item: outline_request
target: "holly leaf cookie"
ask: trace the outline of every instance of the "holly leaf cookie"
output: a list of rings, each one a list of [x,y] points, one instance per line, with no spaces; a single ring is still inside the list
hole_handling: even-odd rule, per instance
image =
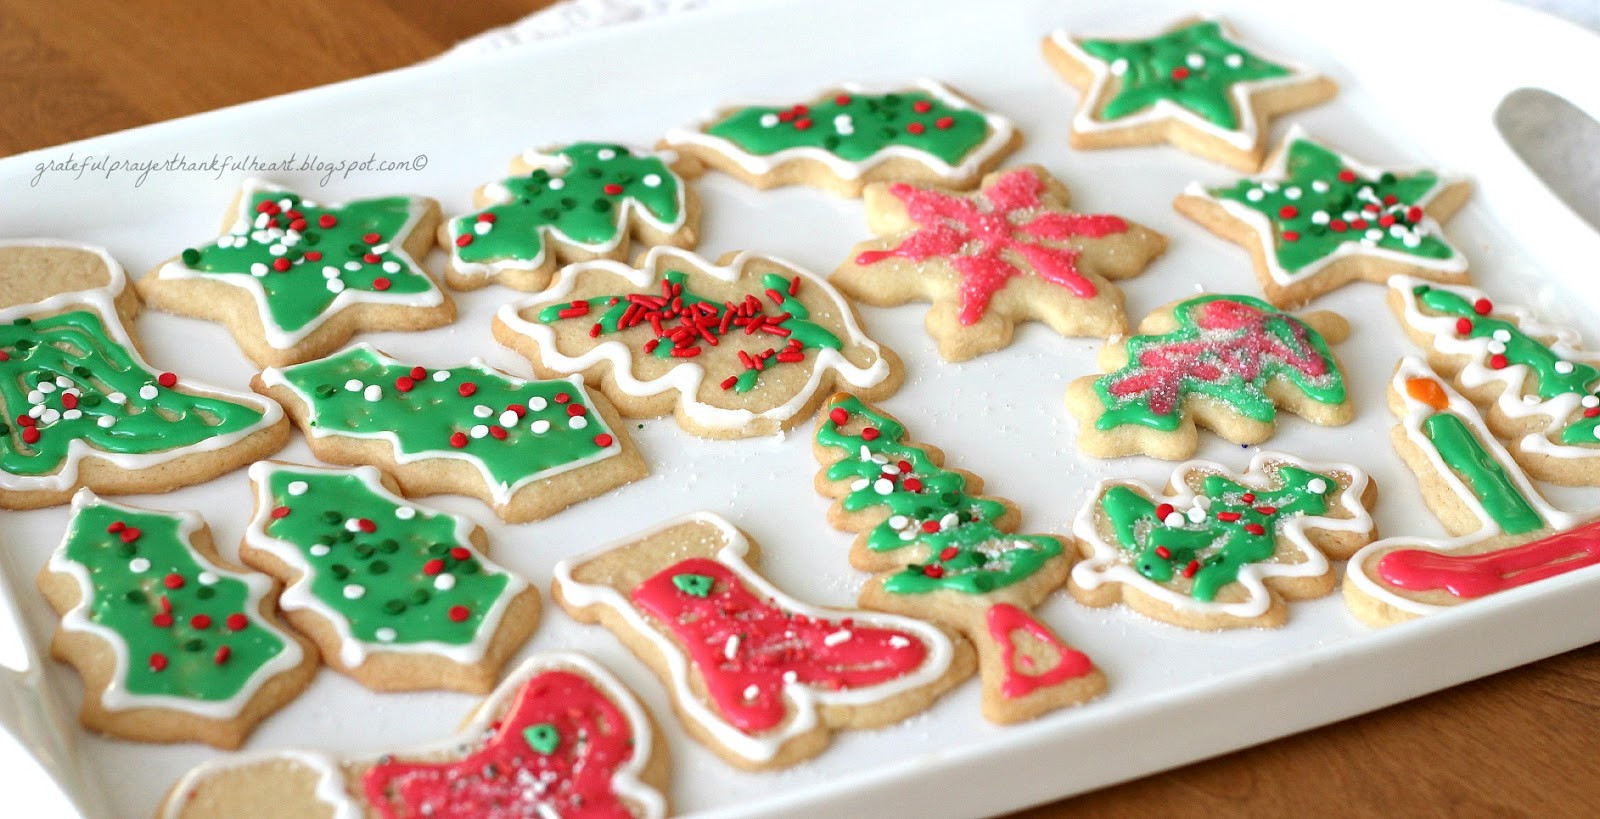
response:
[[[1446,384],[1443,378],[1419,359],[1409,357],[1401,361],[1389,386],[1389,406],[1400,421],[1392,435],[1396,450],[1417,477],[1427,505],[1455,537],[1447,540],[1399,536],[1372,543],[1350,558],[1343,587],[1346,600],[1356,617],[1371,625],[1383,626],[1436,613],[1486,596],[1600,564],[1600,522],[1592,511],[1574,515],[1551,505],[1492,433],[1473,404]]]
[[[1053,69],[1080,91],[1080,103],[1072,121],[1071,144],[1080,149],[1127,147],[1167,142],[1184,151],[1251,173],[1261,167],[1270,117],[1327,102],[1338,90],[1331,80],[1288,62],[1264,57],[1245,48],[1220,20],[1191,18],[1151,38],[1122,40],[1082,38],[1060,29],[1043,40],[1043,54]]]
[[[1069,646],[1045,624],[1028,614],[1065,581],[1072,557],[1057,536],[1015,534],[1020,513],[1010,501],[980,494],[984,481],[970,473],[945,467],[943,454],[937,447],[912,441],[899,420],[851,395],[834,395],[818,414],[812,450],[822,468],[814,479],[818,492],[835,500],[827,516],[834,528],[859,533],[850,550],[850,565],[875,574],[862,588],[858,601],[865,607],[929,620],[960,632],[977,647],[985,717],[996,723],[1021,722],[1060,707],[1084,702],[1105,692],[1106,678],[1087,656]]]
[[[510,523],[543,519],[575,503],[643,477],[648,468],[608,402],[587,392],[578,378],[529,381],[505,374],[476,359],[460,367],[432,369],[394,359],[368,345],[358,344],[329,357],[281,369],[269,368],[255,378],[252,387],[282,403],[305,434],[316,456],[332,463],[376,466],[396,479],[407,495],[462,494],[477,497]]]
[[[189,771],[170,789],[156,815],[162,819],[230,819],[260,815],[406,818],[411,817],[622,817],[661,819],[668,814],[668,754],[650,715],[620,681],[589,657],[572,653],[537,654],[522,662],[469,716],[455,737],[423,747],[394,750],[378,755],[340,757],[303,749],[214,758]],[[262,805],[263,794],[270,794],[271,806]]]
[[[1018,320],[1040,320],[1064,336],[1110,336],[1126,331],[1122,294],[1109,280],[1137,276],[1167,245],[1163,236],[1117,216],[1080,214],[1070,211],[1068,190],[1039,166],[1026,166],[986,175],[979,190],[970,194],[900,182],[868,186],[865,198],[870,229],[881,238],[856,245],[829,280],[856,300],[877,306],[897,306],[914,300],[934,303],[924,322],[945,360],[960,361],[1007,346]]]
[[[449,220],[440,229],[439,241],[451,254],[446,280],[455,289],[475,289],[494,281],[527,292],[544,288],[560,265],[599,258],[622,260],[628,257],[632,239],[646,245],[667,245],[692,249],[698,241],[700,202],[685,180],[695,164],[670,153],[635,152],[621,145],[581,142],[525,153],[511,164],[511,176],[479,188],[474,195],[474,211]]]
[[[30,509],[67,503],[81,486],[103,494],[159,493],[206,481],[275,452],[287,443],[289,428],[279,405],[256,396],[198,383],[147,364],[127,327],[141,306],[120,265],[102,249],[49,240],[0,241],[0,508]]]
[[[376,691],[446,689],[488,693],[505,661],[525,642],[539,620],[539,594],[521,578],[486,559],[487,533],[466,518],[408,502],[376,468],[330,469],[262,461],[250,468],[256,498],[255,509],[240,550],[241,561],[287,584],[279,603],[296,628],[316,641],[327,664]]]
[[[246,356],[261,366],[280,367],[327,355],[355,334],[370,331],[412,331],[444,326],[455,319],[455,305],[419,262],[433,246],[440,215],[436,201],[421,197],[394,196],[318,205],[288,189],[260,180],[248,180],[223,220],[223,234],[209,244],[188,248],[144,277],[136,285],[142,297],[157,309],[227,324]]]
[[[1198,444],[1198,428],[1203,426],[1238,444],[1258,444],[1273,436],[1279,407],[1325,427],[1346,424],[1355,416],[1340,364],[1328,346],[1346,338],[1349,325],[1337,314],[1320,310],[1297,317],[1250,296],[1206,294],[1170,304],[1149,315],[1140,325],[1138,335],[1108,344],[1100,353],[1100,366],[1106,375],[1081,377],[1068,386],[1066,406],[1079,420],[1078,448],[1090,457],[1107,458],[1138,454],[1179,461],[1193,454]]]
[[[87,728],[114,737],[149,742],[199,741],[224,749],[239,748],[257,723],[298,696],[310,682],[317,666],[317,653],[310,643],[281,626],[276,617],[277,588],[268,576],[233,568],[220,561],[207,524],[194,512],[159,512],[111,503],[84,488],[74,496],[67,532],[36,579],[41,593],[62,618],[51,644],[53,658],[72,664],[83,677],[85,694],[79,717]]]
[[[607,395],[625,417],[649,418],[674,413],[683,429],[710,438],[737,438],[770,435],[799,423],[838,385],[875,397],[887,397],[899,387],[904,373],[897,355],[866,336],[851,305],[826,281],[787,262],[750,252],[730,253],[714,264],[687,251],[657,246],[634,268],[608,260],[569,265],[547,291],[501,308],[494,320],[494,338],[529,359],[536,373],[548,378],[580,374]]]
[[[1368,166],[1315,142],[1295,127],[1262,175],[1213,189],[1194,182],[1175,201],[1174,208],[1222,237],[1248,248],[1268,301],[1283,307],[1297,307],[1355,280],[1385,282],[1391,275],[1408,274],[1433,281],[1463,283],[1469,280],[1467,259],[1443,237],[1441,226],[1465,203],[1471,183],[1426,169],[1397,172]]]
[[[922,80],[904,86],[876,89],[849,83],[825,90],[805,102],[774,104],[742,104],[726,107],[685,128],[668,131],[661,144],[759,189],[798,184],[821,188],[845,196],[860,196],[866,184],[882,181],[906,181],[966,189],[1021,144],[1021,136],[1007,119],[985,111],[941,82]]]
[[[973,672],[971,648],[936,626],[896,615],[813,607],[795,600],[758,575],[747,561],[756,560],[758,547],[736,527],[715,514],[703,512],[668,522],[614,546],[556,564],[553,595],[566,611],[580,621],[603,624],[655,671],[672,693],[674,705],[689,734],[734,766],[752,770],[782,768],[822,752],[835,729],[864,729],[890,724],[921,710]]]
[[[1345,464],[1311,464],[1281,452],[1258,452],[1242,476],[1210,461],[1191,461],[1176,468],[1163,494],[1136,480],[1114,479],[1101,482],[1077,517],[1073,528],[1083,559],[1074,566],[1068,590],[1085,605],[1104,606],[1120,602],[1148,616],[1188,628],[1207,630],[1246,627],[1279,627],[1288,620],[1287,601],[1320,597],[1334,591],[1336,580],[1329,558],[1344,559],[1377,537],[1370,511],[1377,494],[1375,485],[1361,469]]]

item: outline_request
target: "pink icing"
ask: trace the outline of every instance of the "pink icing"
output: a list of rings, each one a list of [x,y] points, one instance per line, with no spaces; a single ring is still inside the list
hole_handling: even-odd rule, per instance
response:
[[[991,636],[999,646],[1005,671],[1001,687],[1001,694],[1008,699],[1022,698],[1040,688],[1047,687],[1084,676],[1093,670],[1093,663],[1086,655],[1068,646],[1046,626],[1018,607],[1004,602],[991,606],[986,615],[987,626]],[[1017,651],[1013,635],[1019,630],[1052,647],[1058,652],[1058,663],[1043,671],[1026,671],[1016,668]]]
[[[1473,599],[1562,574],[1580,568],[1600,563],[1600,520],[1526,544],[1470,555],[1455,555],[1423,549],[1403,549],[1387,553],[1378,562],[1377,573],[1385,581],[1396,587],[1413,591],[1444,590],[1458,598]]]

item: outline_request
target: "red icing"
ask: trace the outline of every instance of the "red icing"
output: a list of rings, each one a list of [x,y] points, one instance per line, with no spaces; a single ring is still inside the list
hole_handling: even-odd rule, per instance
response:
[[[784,675],[793,672],[796,683],[833,690],[871,686],[899,678],[919,669],[927,658],[927,647],[919,638],[901,631],[809,617],[784,610],[756,595],[728,566],[706,557],[683,560],[644,581],[631,592],[633,601],[675,637],[702,678],[715,710],[736,728],[750,734],[777,727],[785,718]],[[685,574],[712,577],[713,586],[704,598],[675,587],[673,577]],[[731,658],[727,655],[730,638],[736,639]],[[831,636],[848,630],[848,640]],[[746,691],[753,688],[754,698],[746,699]]]
[[[558,815],[567,819],[623,819],[633,815],[611,787],[614,773],[634,755],[633,728],[619,707],[582,675],[566,671],[546,671],[525,682],[508,712],[479,749],[459,760],[439,763],[391,761],[373,766],[362,777],[365,796],[380,816],[390,819],[430,816],[434,819],[482,819]],[[551,753],[544,754],[530,747],[523,730],[543,723],[554,727],[561,740]]]
[[[1040,196],[1046,185],[1036,172],[1025,168],[1004,173],[974,198],[894,183],[888,190],[903,202],[911,219],[920,227],[893,249],[860,253],[855,262],[866,266],[892,256],[919,262],[935,257],[946,257],[961,277],[959,319],[964,326],[974,324],[982,318],[992,297],[1014,276],[1024,275],[1012,259],[1020,256],[1040,278],[1065,288],[1078,297],[1093,298],[1098,288],[1077,270],[1078,250],[1041,241],[1062,242],[1074,237],[1096,238],[1127,231],[1126,221],[1111,215],[1086,215],[1043,209]]]
[[[1396,587],[1413,591],[1444,590],[1457,598],[1470,599],[1484,596],[1600,563],[1600,520],[1532,542],[1478,554],[1455,555],[1422,549],[1402,549],[1385,554],[1378,563],[1377,573],[1385,581]]]
[[[1068,646],[1046,626],[1018,607],[1003,602],[990,607],[985,618],[990,635],[1000,648],[1002,662],[1005,670],[1001,685],[1001,694],[1008,699],[1021,698],[1039,689],[1084,676],[1093,670],[1093,663],[1086,655]],[[1051,668],[1038,672],[1021,671],[1016,666],[1016,647],[1013,635],[1019,630],[1052,647],[1058,652],[1058,662]]]

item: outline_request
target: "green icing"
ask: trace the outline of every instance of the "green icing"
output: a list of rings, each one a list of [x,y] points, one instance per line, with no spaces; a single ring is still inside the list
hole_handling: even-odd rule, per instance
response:
[[[1439,412],[1429,416],[1422,422],[1421,431],[1450,469],[1465,482],[1491,518],[1508,534],[1519,534],[1544,528],[1544,521],[1511,479],[1504,466],[1485,450],[1478,438],[1457,415],[1447,412]]]
[[[890,516],[868,533],[867,546],[874,551],[889,552],[915,546],[927,549],[926,562],[910,563],[887,579],[884,589],[895,594],[915,594],[943,590],[982,595],[1025,580],[1062,552],[1059,541],[1047,536],[1009,534],[996,526],[1006,507],[994,499],[968,494],[964,477],[936,466],[925,449],[906,443],[904,427],[868,406],[852,395],[832,404],[851,417],[858,416],[879,434],[870,440],[860,433],[846,434],[832,417],[823,418],[815,436],[818,445],[846,454],[826,470],[827,480],[851,483],[852,490],[842,501],[843,509],[852,512],[881,506]],[[878,491],[880,478],[892,484],[887,493]],[[925,531],[924,524],[930,524],[935,531]]]
[[[1167,520],[1157,515],[1160,505],[1127,486],[1115,485],[1100,498],[1101,508],[1111,525],[1117,544],[1130,555],[1134,570],[1155,583],[1172,583],[1187,574],[1190,595],[1197,600],[1211,602],[1222,588],[1237,580],[1240,569],[1247,565],[1271,560],[1276,553],[1278,536],[1286,522],[1301,516],[1324,514],[1341,489],[1336,477],[1282,464],[1277,471],[1278,489],[1254,490],[1222,475],[1209,475],[1201,480],[1201,495],[1211,501],[1198,521],[1188,517],[1189,509],[1167,509]],[[1321,492],[1313,490],[1312,481],[1322,481]]]
[[[983,143],[990,133],[985,115],[977,111],[953,106],[922,90],[908,90],[884,94],[840,93],[835,96],[785,108],[753,106],[738,109],[706,128],[705,133],[729,140],[747,152],[764,157],[786,149],[804,147],[819,148],[849,162],[863,161],[889,146],[901,146],[928,154],[953,166]]]
[[[58,473],[69,461],[73,442],[79,441],[96,451],[121,454],[154,454],[199,444],[218,436],[245,431],[263,421],[261,409],[221,397],[190,394],[179,381],[175,388],[159,387],[158,374],[144,366],[130,349],[115,340],[97,313],[80,310],[37,319],[21,318],[0,325],[0,470],[13,475],[38,475]],[[140,397],[145,388],[157,390],[153,398]],[[33,406],[42,408],[37,416],[30,416]]]
[[[1079,42],[1085,52],[1107,63],[1113,75],[1117,77],[1116,92],[1095,115],[1102,120],[1113,121],[1145,111],[1164,99],[1192,112],[1225,131],[1240,129],[1233,96],[1235,84],[1291,76],[1289,69],[1256,56],[1228,39],[1216,21],[1202,21],[1147,39],[1122,41],[1092,39]]]
[[[295,333],[322,319],[343,290],[394,295],[426,293],[435,290],[435,284],[408,259],[401,246],[407,237],[401,233],[421,205],[417,199],[405,197],[375,198],[328,206],[317,206],[286,190],[262,190],[251,195],[239,217],[249,222],[206,246],[184,250],[180,264],[197,272],[253,276],[265,295],[266,318],[281,331]],[[272,267],[278,258],[289,259],[288,269],[281,272]],[[272,253],[274,247],[283,249],[280,256]]]
[[[1275,256],[1281,269],[1295,274],[1330,257],[1346,244],[1378,248],[1426,260],[1450,260],[1456,251],[1432,230],[1421,207],[1442,184],[1435,172],[1424,169],[1410,174],[1382,173],[1375,179],[1367,178],[1346,166],[1344,157],[1307,139],[1295,139],[1289,146],[1284,180],[1270,181],[1246,178],[1229,187],[1208,190],[1213,197],[1236,202],[1267,217],[1272,232]]]
[[[1095,424],[1102,431],[1131,423],[1169,432],[1180,427],[1186,397],[1196,395],[1216,400],[1243,416],[1266,424],[1276,418],[1276,405],[1266,387],[1279,378],[1319,403],[1338,405],[1346,400],[1346,385],[1325,340],[1305,322],[1257,298],[1238,295],[1206,295],[1183,301],[1173,311],[1179,327],[1165,334],[1133,336],[1127,343],[1129,364],[1094,381],[1094,390],[1106,409]]]
[[[182,517],[132,510],[98,502],[75,512],[64,546],[64,558],[85,568],[90,582],[87,613],[90,621],[114,632],[125,644],[128,660],[123,678],[114,683],[134,695],[167,696],[199,701],[224,701],[239,696],[257,673],[289,648],[284,634],[259,622],[260,598],[238,577],[218,574],[200,562],[181,529]],[[168,578],[182,579],[177,588],[169,587]],[[132,531],[138,536],[124,539]]]
[[[329,433],[359,436],[391,434],[397,451],[406,456],[465,457],[477,461],[493,485],[505,491],[550,472],[620,452],[614,436],[587,400],[585,392],[568,380],[528,381],[507,376],[482,365],[432,371],[402,363],[361,344],[322,359],[284,368],[281,376],[312,406],[311,426]],[[368,400],[368,387],[378,387],[377,400]]]
[[[566,169],[555,174],[541,167],[523,175],[507,178],[498,183],[505,189],[507,200],[453,220],[452,235],[459,237],[453,251],[463,262],[480,263],[511,259],[530,262],[544,259],[546,233],[556,231],[560,240],[587,245],[613,245],[627,228],[627,202],[632,202],[663,224],[672,225],[681,218],[681,180],[657,155],[635,155],[623,146],[585,142],[568,145],[554,153],[568,161]]]
[[[682,573],[673,576],[672,581],[674,586],[681,591],[696,597],[705,598],[710,594],[714,584],[714,579],[706,575],[691,573]]]
[[[481,556],[458,533],[458,518],[397,502],[360,477],[346,473],[282,468],[271,471],[268,488],[273,503],[263,526],[265,534],[291,545],[310,568],[310,595],[341,617],[352,638],[363,643],[410,644],[428,642],[462,645],[472,643],[484,628],[484,619],[507,589],[510,578],[501,571],[485,571]],[[305,491],[297,495],[288,491],[291,484],[305,483]],[[393,629],[392,640],[378,636],[379,629]],[[427,572],[431,560],[437,572]],[[461,619],[451,619],[452,608]]]

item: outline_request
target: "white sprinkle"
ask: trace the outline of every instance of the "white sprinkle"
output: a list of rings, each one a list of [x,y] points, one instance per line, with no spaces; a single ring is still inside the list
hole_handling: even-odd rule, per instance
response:
[[[1319,495],[1324,494],[1328,491],[1328,484],[1323,478],[1312,478],[1307,483],[1307,489],[1311,492]]]
[[[792,684],[796,682],[798,678],[797,672],[790,670],[784,672],[781,679],[787,684]],[[891,644],[894,639],[902,639],[900,638],[891,638]]]
[[[1399,224],[1395,224],[1390,226],[1388,234],[1396,238],[1403,238],[1409,234],[1408,229],[1403,225]]]
[[[1600,406],[1600,397],[1593,395],[1585,395],[1580,402],[1581,406],[1588,408],[1592,408]]]
[[[443,591],[447,591],[453,588],[456,584],[456,576],[446,573],[441,573],[435,577],[433,584],[437,590]]]
[[[346,288],[345,283],[339,279],[328,279],[326,282],[326,287],[329,291],[337,294],[343,292]]]
[[[1197,507],[1191,507],[1186,516],[1190,522],[1199,523],[1205,520],[1207,515],[1206,510]]]
[[[648,174],[642,178],[643,184],[648,187],[658,187],[662,182],[662,178],[657,174]]]
[[[131,572],[136,573],[142,573],[149,570],[151,564],[149,560],[143,557],[136,557],[129,561],[128,567]]]
[[[894,489],[894,483],[888,479],[882,478],[878,478],[872,485],[875,492],[881,495],[889,495]]]
[[[371,247],[371,253],[378,254],[386,253],[390,247],[388,243],[381,243]]]
[[[1406,235],[1403,240],[1402,240],[1405,246],[1413,248],[1420,246],[1422,239],[1420,234],[1414,232]]]
[[[397,273],[401,271],[401,266],[399,262],[391,260],[383,262],[382,268],[385,272],[392,273]]]
[[[1313,191],[1320,193],[1325,193],[1330,189],[1330,185],[1325,180],[1314,180],[1311,184]]]
[[[853,118],[846,114],[840,114],[834,118],[833,123],[836,131],[841,135],[852,135],[854,131],[853,124]]]
[[[759,121],[762,126],[768,128],[775,127],[779,122],[778,117],[774,114],[769,113],[762,116]]]
[[[1554,371],[1559,374],[1571,374],[1574,370],[1574,366],[1570,361],[1560,360],[1553,365]]]
[[[511,410],[505,410],[499,416],[497,420],[501,427],[512,428],[518,423],[519,418],[515,412]]]
[[[437,370],[432,377],[435,382],[442,382],[447,380],[452,376],[449,370]]]
[[[1162,520],[1165,525],[1174,527],[1181,526],[1185,523],[1186,518],[1181,512],[1173,511]]]
[[[1252,188],[1246,192],[1246,200],[1253,202],[1258,202],[1263,200],[1265,195],[1261,189],[1257,188]]]
[[[572,429],[582,429],[588,426],[588,421],[586,417],[582,416],[572,416],[569,420],[569,427]]]
[[[473,407],[473,413],[476,417],[483,418],[487,418],[493,415],[492,407],[480,404]]]
[[[1327,224],[1330,220],[1329,214],[1325,211],[1318,210],[1312,213],[1311,219],[1314,224],[1321,225]]]
[[[1186,62],[1189,67],[1195,69],[1203,68],[1206,62],[1204,56],[1198,53],[1189,53],[1186,58]]]
[[[42,425],[47,426],[55,423],[61,419],[61,413],[53,408],[43,408],[43,411],[39,414],[39,419]]]
[[[29,392],[26,400],[32,405],[41,405],[45,399],[44,393],[41,391],[36,389]]]
[[[550,422],[547,420],[539,419],[531,423],[530,426],[531,431],[536,434],[543,434],[550,429]]]
[[[122,392],[114,392],[107,395],[107,400],[112,403],[120,405],[126,403],[127,398]]]
[[[269,272],[269,268],[263,263],[252,263],[250,267],[250,273],[257,277],[264,277]]]
[[[361,262],[352,260],[345,263],[344,268],[350,271],[357,271],[361,270],[363,266]]]
[[[960,521],[959,515],[952,513],[948,513],[939,520],[940,524],[941,530],[947,530],[952,529],[959,525]]]
[[[491,232],[494,223],[485,221],[478,221],[473,226],[473,232],[478,235],[485,235]]]
[[[862,479],[858,479],[850,484],[852,491],[860,491],[865,489],[872,484],[869,480],[864,478]]]
[[[830,647],[838,645],[847,641],[852,638],[852,632],[848,629],[841,629],[825,636],[823,641],[825,645]]]
[[[1302,190],[1298,187],[1292,186],[1285,189],[1283,193],[1286,198],[1292,200],[1299,200],[1302,196]]]
[[[327,544],[313,544],[308,550],[311,555],[318,557],[325,556],[330,553],[331,549]]]
[[[894,648],[903,648],[910,645],[910,640],[900,635],[893,635],[888,641],[889,645]]]
[[[1497,341],[1491,341],[1486,348],[1490,354],[1502,354],[1505,352],[1506,348],[1504,343]]]
[[[900,474],[900,470],[897,465],[889,464],[885,464],[882,468],[882,472],[887,475],[891,475],[891,476]]]
[[[1275,182],[1267,181],[1262,181],[1260,187],[1267,192],[1277,192],[1280,186]]]
[[[158,388],[154,385],[148,384],[140,388],[139,397],[145,400],[152,400],[156,398],[158,394]]]
[[[54,380],[54,385],[64,388],[64,391],[73,394],[78,394],[77,391],[65,388],[71,388],[74,382],[69,378],[65,376],[59,376]]]
[[[1208,510],[1212,507],[1212,502],[1211,498],[1204,496],[1197,496],[1194,500],[1194,505],[1199,508]]]
[[[531,411],[539,411],[543,410],[548,406],[548,402],[544,398],[537,396],[533,396],[528,400],[527,405]]]
[[[732,661],[736,656],[740,640],[739,636],[735,634],[728,637],[725,643],[723,652],[725,659]]]
[[[758,696],[760,692],[759,687],[753,684],[746,687],[743,692],[743,696],[745,700],[755,700]]]
[[[296,496],[304,495],[308,490],[308,484],[304,481],[293,481],[287,485],[286,489],[289,495]]]
[[[396,518],[403,520],[410,520],[416,517],[417,511],[414,507],[404,506],[398,506],[395,511]]]
[[[348,531],[353,533],[359,531],[361,527],[358,518],[347,518],[344,523],[344,528]]]
[[[264,212],[257,215],[253,223],[254,227],[260,229],[266,227],[271,217]]]
[[[100,428],[109,428],[115,424],[115,417],[108,415],[103,415],[98,418],[96,422]]]
[[[324,278],[331,279],[337,278],[341,275],[341,271],[337,267],[331,266],[324,266],[321,271]]]
[[[894,515],[887,521],[892,528],[898,530],[907,526],[910,521],[908,517],[904,515]]]
[[[343,589],[343,595],[346,599],[353,600],[359,599],[364,596],[366,590],[363,586],[356,584],[348,584]]]
[[[560,178],[551,178],[547,184],[547,188],[551,190],[559,190],[564,188],[564,180]]]
[[[1228,67],[1237,69],[1241,67],[1243,63],[1243,55],[1236,53],[1227,55],[1223,60]]]
[[[379,641],[386,642],[393,642],[397,637],[397,632],[392,627],[380,627],[374,631],[374,635]]]
[[[488,428],[487,425],[479,424],[470,428],[469,433],[470,437],[474,439],[481,439],[487,436],[488,432]]]
[[[43,394],[49,394],[54,392],[56,388],[55,383],[48,381],[42,381],[37,386],[37,391]]]
[[[1120,58],[1111,63],[1110,70],[1113,75],[1122,76],[1127,70],[1129,65],[1127,60]]]
[[[294,204],[291,199],[286,197],[278,200],[279,210],[286,211],[294,209]]]
[[[369,402],[378,402],[383,396],[382,388],[378,384],[373,384],[367,386],[363,391],[363,398]]]
[[[364,386],[363,382],[356,379],[351,379],[344,383],[344,387],[347,391],[358,392],[362,390]]]
[[[1365,236],[1366,239],[1376,242],[1382,239],[1384,235],[1383,231],[1380,229],[1374,228],[1366,231]]]
[[[1511,341],[1511,333],[1505,329],[1498,329],[1492,334],[1492,338],[1496,341],[1504,343]]]
[[[287,252],[287,248],[282,244],[273,244],[268,249],[271,256],[282,256]]]

